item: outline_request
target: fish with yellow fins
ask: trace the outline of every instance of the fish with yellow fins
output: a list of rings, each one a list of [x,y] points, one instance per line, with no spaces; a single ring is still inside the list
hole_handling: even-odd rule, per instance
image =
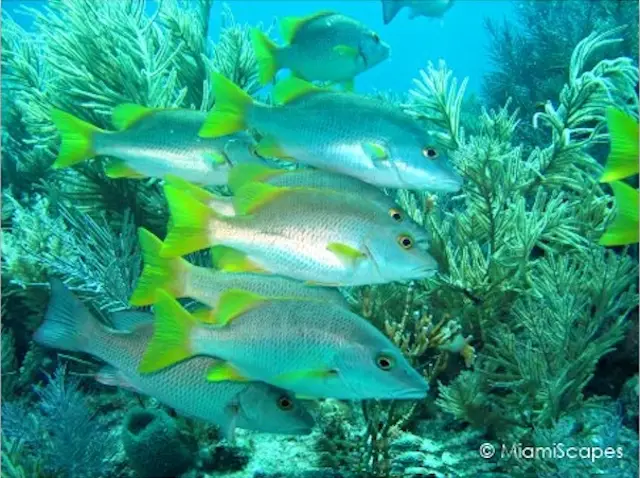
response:
[[[418,121],[394,106],[375,99],[344,92],[338,92],[316,87],[298,78],[288,78],[277,83],[273,92],[274,100],[282,106],[269,106],[257,103],[236,85],[221,75],[213,73],[213,86],[217,101],[199,133],[204,137],[220,137],[250,128],[256,129],[263,137],[256,147],[257,155],[297,161],[319,168],[354,177],[378,187],[400,188],[446,192],[455,192],[461,188],[462,179],[449,163],[445,150],[438,145],[435,136],[426,131]]]
[[[190,192],[168,182],[164,188],[171,215],[172,224],[160,252],[161,257],[176,257],[212,246],[212,253],[218,261],[233,265],[237,271],[264,271],[320,285],[337,286],[372,284],[431,277],[437,272],[438,264],[426,250],[426,236],[414,237],[384,209],[351,195],[329,190],[300,187],[275,187],[264,183],[252,182],[242,187],[233,198],[236,217],[221,216],[201,202]]]
[[[286,17],[280,21],[281,34],[287,45],[280,47],[276,46],[263,32],[257,29],[252,30],[251,37],[258,64],[260,81],[263,85],[272,82],[278,70],[288,68],[297,76],[309,81],[315,80],[346,84],[348,88],[352,89],[352,81],[355,76],[377,65],[389,57],[390,47],[373,31],[362,23],[344,15],[333,12],[320,12],[304,17]]]
[[[619,180],[638,174],[639,170],[639,136],[638,121],[626,113],[614,108],[607,110],[607,122],[611,141],[610,152],[600,182],[609,183],[614,193],[616,209],[616,215],[613,221],[606,229],[599,241],[599,245],[610,246],[618,246],[639,243],[639,195],[638,190]]]
[[[406,7],[410,9],[409,19],[413,19],[419,16],[430,17],[441,17],[453,4],[454,0],[382,0],[383,12],[383,18],[385,25],[390,23],[400,10]]]
[[[134,104],[123,104],[114,108],[112,122],[117,131],[105,131],[56,108],[51,113],[52,119],[61,136],[61,144],[59,154],[53,165],[54,168],[64,168],[96,156],[112,156],[105,168],[107,176],[115,178],[165,177],[168,173],[202,185],[225,185],[232,165],[248,162],[263,162],[253,154],[255,142],[249,134],[242,132],[223,138],[209,139],[199,137],[198,132],[207,116],[205,112],[183,109],[156,109]]]
[[[429,387],[424,378],[412,368],[399,349],[383,334],[366,320],[342,307],[325,301],[264,297],[241,290],[229,289],[223,294],[214,312],[213,325],[200,323],[174,299],[164,291],[159,291],[155,305],[155,324],[153,337],[139,367],[140,373],[154,373],[198,355],[214,356],[221,360],[208,371],[208,379],[213,382],[259,380],[289,390],[300,396],[358,400],[365,399],[417,399],[425,397]]]
[[[250,292],[266,296],[287,296],[316,299],[334,303],[347,307],[347,302],[338,290],[331,288],[307,285],[295,280],[279,276],[248,272],[234,272],[238,270],[251,269],[242,263],[242,256],[237,261],[229,260],[230,253],[222,254],[219,259],[214,252],[214,269],[196,266],[181,258],[163,258],[159,255],[163,245],[162,241],[146,229],[140,227],[138,234],[144,261],[144,267],[130,300],[131,305],[140,306],[153,305],[157,289],[163,289],[176,298],[190,297],[210,307],[215,307],[222,293],[228,289],[240,288]]]
[[[142,374],[137,370],[151,339],[154,327],[152,314],[144,312],[119,312],[112,315],[113,328],[106,327],[58,280],[51,280],[51,297],[44,321],[34,335],[34,340],[44,346],[70,351],[84,352],[106,362],[108,366],[103,368],[95,377],[102,383],[117,386],[155,397],[159,401],[185,414],[219,425],[227,437],[232,436],[236,427],[271,433],[309,434],[315,422],[302,403],[285,390],[260,382],[212,382],[206,380],[207,373],[218,363],[214,358],[200,357],[153,374]]]

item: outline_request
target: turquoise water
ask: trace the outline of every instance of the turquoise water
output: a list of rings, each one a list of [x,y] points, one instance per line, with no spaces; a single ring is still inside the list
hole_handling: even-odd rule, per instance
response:
[[[574,478],[638,476],[638,6],[630,0],[453,1],[448,9],[411,19],[409,4],[385,26],[382,1],[50,0],[2,2],[2,475],[11,478]],[[334,11],[302,22],[286,51],[279,26],[322,11]],[[415,8],[442,8],[448,0],[406,1]]]

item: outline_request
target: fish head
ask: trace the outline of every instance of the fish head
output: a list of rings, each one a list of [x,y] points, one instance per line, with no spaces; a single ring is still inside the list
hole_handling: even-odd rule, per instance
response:
[[[238,394],[235,404],[237,416],[236,421],[238,427],[269,433],[276,433],[298,435],[305,435],[310,433],[315,423],[313,417],[299,399],[295,398],[291,393],[277,387],[261,382],[251,382],[244,391]]]
[[[428,252],[429,242],[427,233],[419,230],[415,224],[415,228],[420,235],[415,236],[404,226],[395,226],[376,230],[375,234],[368,235],[364,240],[364,248],[378,276],[385,282],[422,279],[431,277],[437,273],[438,263]]]
[[[419,399],[425,397],[429,389],[428,383],[409,363],[398,348],[381,333],[371,325],[367,324],[371,329],[365,334],[360,336],[356,345],[342,350],[336,359],[336,370],[341,379],[344,389],[344,399],[366,399],[370,398],[387,399]]]
[[[433,192],[457,192],[462,186],[462,178],[452,166],[445,149],[436,142],[434,136],[425,132],[420,129],[416,134],[405,136],[404,141],[389,141],[387,165],[392,171],[401,187],[416,190],[427,190]]]
[[[387,59],[390,55],[391,49],[388,43],[384,42],[374,30],[367,29],[362,32],[358,48],[366,69],[370,68],[378,64]]]

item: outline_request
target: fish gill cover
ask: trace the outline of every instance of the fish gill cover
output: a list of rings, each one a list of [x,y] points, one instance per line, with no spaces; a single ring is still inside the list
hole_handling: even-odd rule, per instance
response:
[[[280,22],[279,68],[292,70],[283,105],[260,85],[276,55],[272,28],[237,23],[225,5],[219,39],[210,41],[214,1],[52,0],[41,9],[24,9],[34,26],[27,30],[2,9],[2,472],[9,477],[183,476],[544,477],[638,476],[638,249],[621,230],[637,217],[637,177],[625,178],[638,117],[638,7],[635,1],[513,1],[514,14],[500,23],[487,19],[489,70],[480,97],[441,60],[426,63],[407,92],[361,94],[358,75],[381,66],[366,60],[377,44],[393,47],[397,40],[384,31],[400,22],[429,29],[471,6],[460,0],[362,2],[357,20],[342,21],[333,31],[323,4]],[[461,184],[435,193],[425,186],[396,190],[378,187],[405,168],[462,178]],[[246,111],[250,130],[216,143],[197,134],[201,125],[223,114],[227,127],[239,127],[237,100],[265,108]],[[341,83],[313,82],[319,69],[306,55],[319,54]],[[290,158],[324,171],[284,180],[271,171],[295,169]],[[368,126],[360,111],[373,112],[396,133]],[[341,96],[350,107],[346,119],[325,106]],[[98,130],[110,132],[108,157],[98,155]],[[607,162],[607,177],[624,159],[626,165],[611,186],[600,182]],[[186,261],[172,255],[165,241],[173,232],[172,243],[190,254]],[[436,266],[436,275],[409,266],[420,259]],[[225,80],[236,104],[215,97]],[[270,1],[251,5],[272,16]],[[304,265],[315,280],[297,281]],[[339,177],[359,178],[370,183],[354,186]],[[357,273],[370,283],[349,287]],[[427,169],[434,159],[445,163],[444,169]],[[614,125],[615,116],[628,118],[625,128]],[[202,331],[185,340],[184,329]],[[213,357],[189,357],[204,350]],[[371,353],[368,362],[355,349]]]

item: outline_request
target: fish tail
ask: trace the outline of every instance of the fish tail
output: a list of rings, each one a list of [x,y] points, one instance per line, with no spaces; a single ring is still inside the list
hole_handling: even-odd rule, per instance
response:
[[[625,183],[620,181],[615,181],[610,184],[614,192],[616,207],[617,211],[614,219],[599,240],[599,244],[605,246],[619,246],[639,243],[639,194],[637,190]]]
[[[61,144],[57,158],[53,164],[53,168],[59,169],[71,166],[97,155],[94,149],[94,135],[103,131],[95,126],[59,109],[53,109],[51,113],[51,119],[61,135]]]
[[[610,182],[637,174],[639,170],[639,148],[638,144],[639,140],[639,136],[638,121],[631,116],[618,109],[612,108],[607,111],[607,123],[611,140],[611,148],[600,182]]]
[[[204,137],[219,137],[224,136],[247,129],[246,117],[248,112],[253,104],[253,98],[231,81],[215,71],[212,75],[212,85],[215,98],[215,102],[214,107],[207,117],[199,132],[199,136]]]
[[[403,6],[403,2],[396,0],[382,0],[383,11],[383,15],[384,25],[389,24],[397,14]]]
[[[170,211],[172,223],[160,251],[160,258],[176,257],[203,249],[213,244],[209,236],[209,230],[212,220],[218,217],[214,211],[202,203],[195,197],[189,193],[178,188],[170,183],[165,183],[164,190]]]
[[[263,32],[257,28],[253,28],[250,33],[251,37],[251,41],[253,46],[258,66],[260,84],[265,85],[272,82],[278,69],[277,60],[277,54],[278,48],[274,42]]]
[[[191,350],[190,341],[191,331],[196,324],[195,318],[164,290],[158,290],[154,307],[155,316],[154,332],[138,368],[140,373],[150,373],[160,370],[187,359],[194,355]]]
[[[58,279],[50,280],[51,294],[48,306],[44,316],[44,321],[35,332],[33,338],[38,344],[48,347],[71,351],[88,351],[91,336],[100,326],[96,319],[79,299]]]
[[[130,300],[130,304],[136,306],[152,305],[155,298],[156,289],[163,289],[177,297],[183,297],[185,293],[189,270],[191,266],[187,261],[181,258],[164,258],[160,256],[163,245],[162,241],[149,231],[143,228],[138,228],[138,235],[144,258],[144,267]]]

